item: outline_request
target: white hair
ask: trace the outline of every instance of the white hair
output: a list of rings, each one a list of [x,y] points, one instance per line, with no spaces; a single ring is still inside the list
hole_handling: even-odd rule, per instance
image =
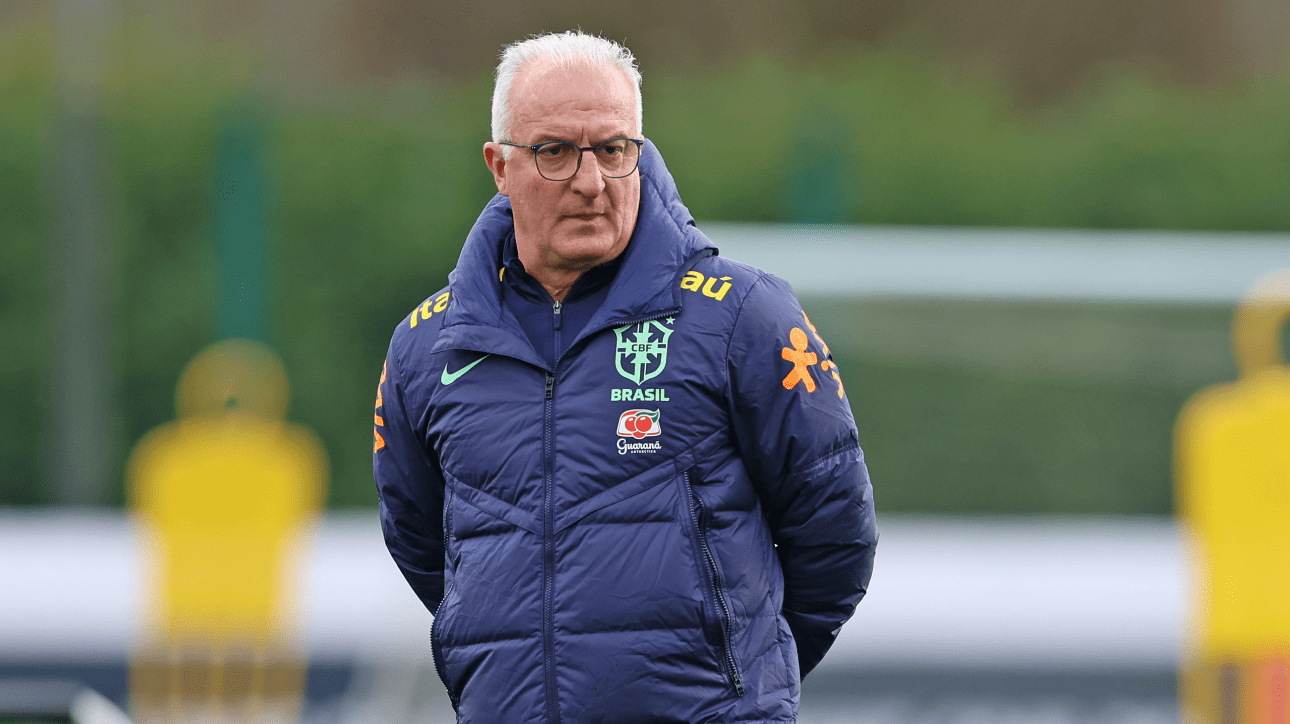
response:
[[[510,133],[513,114],[510,102],[510,95],[515,80],[523,66],[531,60],[540,59],[563,69],[577,65],[608,65],[618,68],[632,83],[635,99],[636,130],[641,133],[642,121],[641,75],[631,51],[615,41],[571,30],[566,32],[537,35],[504,47],[496,72],[492,104],[491,130],[493,142],[511,141]],[[508,158],[511,147],[503,146],[503,155]]]

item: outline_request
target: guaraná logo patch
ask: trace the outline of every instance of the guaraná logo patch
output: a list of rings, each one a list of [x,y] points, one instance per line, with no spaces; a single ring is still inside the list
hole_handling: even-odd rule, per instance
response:
[[[660,419],[661,415],[660,410],[632,409],[624,412],[620,415],[617,428],[617,434],[622,437],[631,437],[637,439],[661,435]]]

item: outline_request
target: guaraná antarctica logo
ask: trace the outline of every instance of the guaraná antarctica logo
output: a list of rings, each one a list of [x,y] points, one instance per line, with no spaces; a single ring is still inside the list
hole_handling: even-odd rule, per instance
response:
[[[643,442],[629,442],[628,438],[638,441],[648,437],[658,437],[661,433],[661,410],[631,409],[621,413],[616,431],[618,436],[617,447],[620,454],[635,453],[653,453],[661,450],[661,443],[657,441]]]
[[[663,320],[649,320],[615,328],[616,342],[615,366],[619,374],[638,385],[659,375],[666,367],[668,350],[668,340],[673,331]],[[666,322],[671,323],[674,319],[668,318]]]

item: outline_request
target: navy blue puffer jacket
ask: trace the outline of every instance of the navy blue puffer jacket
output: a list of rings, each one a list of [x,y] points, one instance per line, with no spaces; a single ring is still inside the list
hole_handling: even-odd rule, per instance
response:
[[[641,163],[641,204],[637,225],[605,301],[552,369],[499,300],[502,243],[513,227],[508,199],[495,196],[472,229],[447,289],[432,296],[400,323],[393,337],[378,393],[374,460],[384,534],[395,561],[434,617],[431,637],[435,663],[463,723],[792,722],[796,716],[800,677],[819,662],[868,586],[877,537],[870,485],[852,416],[835,363],[786,283],[754,268],[717,256],[686,210],[656,149],[647,143]]]

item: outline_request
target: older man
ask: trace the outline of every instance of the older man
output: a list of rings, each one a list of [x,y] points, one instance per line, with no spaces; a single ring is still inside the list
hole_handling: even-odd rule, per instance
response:
[[[573,32],[524,40],[503,52],[493,100],[493,139],[482,151],[500,193],[482,210],[446,288],[427,299],[396,329],[378,390],[374,461],[384,533],[393,557],[434,617],[431,638],[436,666],[462,722],[792,722],[796,716],[800,678],[819,662],[867,589],[876,541],[871,489],[848,403],[834,361],[786,283],[754,268],[722,258],[696,227],[655,147],[641,138],[640,77],[629,50],[609,41]]]

